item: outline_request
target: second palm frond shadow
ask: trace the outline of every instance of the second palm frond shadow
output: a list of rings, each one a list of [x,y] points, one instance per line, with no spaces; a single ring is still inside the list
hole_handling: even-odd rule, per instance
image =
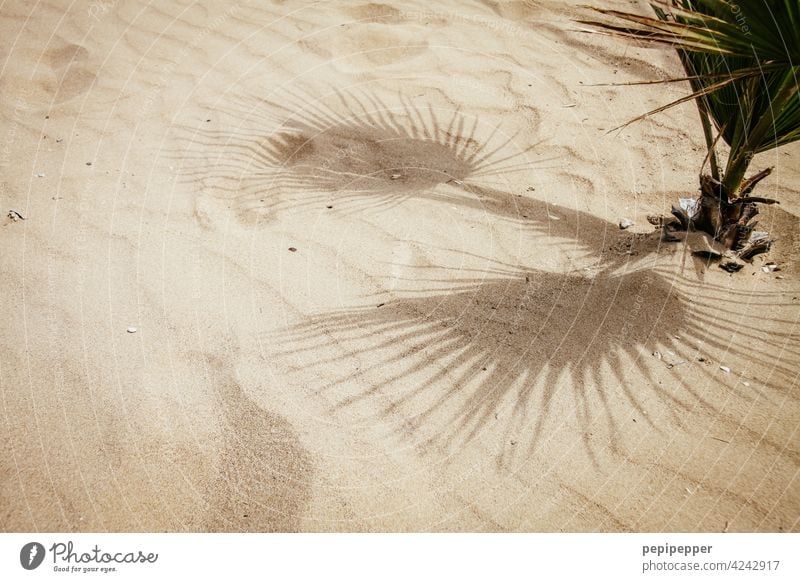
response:
[[[788,333],[765,335],[747,347],[730,343],[735,334],[757,332],[734,325],[736,298],[714,299],[723,289],[704,288],[710,294],[704,302],[690,297],[693,284],[654,261],[661,245],[659,237],[621,234],[616,226],[587,213],[559,208],[560,217],[552,217],[552,207],[538,200],[514,197],[489,188],[463,185],[464,197],[498,213],[523,213],[529,226],[544,236],[562,239],[595,255],[594,265],[574,272],[553,272],[485,259],[486,269],[455,278],[445,270],[431,290],[418,288],[430,269],[422,269],[408,281],[416,287],[377,307],[374,301],[363,307],[324,314],[275,333],[286,348],[272,354],[327,380],[317,391],[331,406],[331,413],[350,415],[348,422],[373,422],[376,409],[407,443],[423,452],[453,453],[488,431],[503,433],[505,446],[495,451],[498,464],[529,456],[548,435],[569,425],[576,431],[587,454],[595,463],[595,438],[616,450],[621,424],[633,417],[660,432],[659,416],[679,425],[681,416],[700,409],[715,417],[725,413],[699,388],[719,370],[709,361],[708,353],[728,353],[734,362],[740,358],[766,361],[777,350],[784,350],[784,362],[799,360]],[[763,385],[777,391],[793,375],[791,363],[775,363],[772,377],[762,379]],[[751,398],[741,384],[730,389],[738,398]],[[355,370],[345,362],[358,362]]]

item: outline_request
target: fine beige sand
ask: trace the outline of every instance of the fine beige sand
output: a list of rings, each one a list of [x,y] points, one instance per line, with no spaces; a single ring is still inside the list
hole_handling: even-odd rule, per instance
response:
[[[607,86],[682,74],[675,54],[580,31],[581,0],[493,2],[183,2],[11,0],[0,7],[0,308],[0,524],[11,531],[800,531],[799,435],[800,147],[757,156],[751,168],[776,167],[757,193],[783,202],[763,211],[761,226],[778,238],[771,252],[733,276],[691,255],[692,243],[664,244],[645,218],[694,193],[705,148],[691,103],[614,133],[607,130],[686,92],[686,86]],[[646,1],[598,0],[603,6],[647,10]],[[762,272],[765,260],[777,262],[781,271]],[[620,217],[636,222],[628,231],[618,227]]]

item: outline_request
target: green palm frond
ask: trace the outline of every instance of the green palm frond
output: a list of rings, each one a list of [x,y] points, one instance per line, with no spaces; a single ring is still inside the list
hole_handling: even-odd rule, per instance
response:
[[[712,125],[731,149],[722,179],[728,191],[734,194],[739,192],[752,155],[800,140],[800,0],[673,0],[653,3],[655,17],[602,9],[592,9],[610,18],[612,22],[585,20],[580,21],[615,35],[672,47],[678,51],[692,90],[691,94],[637,118],[645,117],[691,99],[697,100],[712,161],[712,172],[716,177],[722,170],[716,166]]]

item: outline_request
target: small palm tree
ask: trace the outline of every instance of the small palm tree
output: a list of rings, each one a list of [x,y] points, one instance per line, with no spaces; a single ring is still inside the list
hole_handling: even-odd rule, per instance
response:
[[[757,203],[773,203],[777,201],[751,196],[753,188],[773,170],[768,168],[748,178],[745,174],[754,155],[800,139],[800,96],[798,92],[800,73],[800,0],[670,0],[651,3],[656,17],[592,8],[607,17],[607,21],[584,20],[580,21],[615,35],[676,48],[687,77],[656,82],[689,81],[692,93],[635,119],[630,123],[689,100],[695,100],[705,136],[710,173],[700,175],[700,198],[693,208],[673,208],[674,219],[665,225],[665,237],[673,229],[695,229],[707,232],[742,259],[768,249],[771,242],[767,237],[752,237]],[[718,148],[720,138],[728,146],[727,160],[721,165]]]

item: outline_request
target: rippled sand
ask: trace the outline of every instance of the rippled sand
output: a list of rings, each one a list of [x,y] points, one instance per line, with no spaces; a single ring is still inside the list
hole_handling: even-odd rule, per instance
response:
[[[54,1],[2,4],[0,87],[0,299],[5,321],[0,328],[0,513],[5,531],[779,531],[800,529],[798,369],[800,147],[757,157],[754,167],[777,166],[759,193],[783,200],[780,208],[765,210],[761,225],[780,238],[769,255],[783,270],[766,275],[758,262],[734,277],[693,257],[683,244],[662,244],[645,218],[694,193],[704,148],[695,112],[689,104],[615,133],[607,131],[685,91],[684,86],[612,87],[605,84],[680,75],[676,56],[580,31],[578,1],[343,3],[106,2],[77,5]],[[636,221],[629,231],[617,227],[622,217]]]

